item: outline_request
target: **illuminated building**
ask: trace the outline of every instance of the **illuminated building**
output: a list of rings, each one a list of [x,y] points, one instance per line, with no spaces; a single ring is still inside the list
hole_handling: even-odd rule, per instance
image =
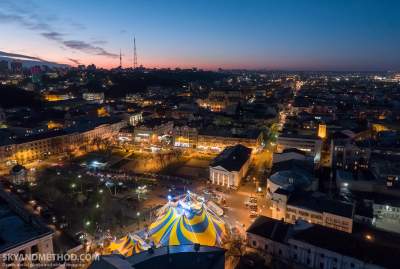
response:
[[[277,139],[277,151],[281,153],[284,149],[293,148],[306,152],[308,155],[313,156],[316,163],[319,163],[321,154],[322,144],[322,140],[319,138],[311,136],[306,136],[287,134],[281,134]]]
[[[66,153],[74,149],[87,145],[96,138],[107,139],[116,136],[121,128],[126,126],[126,122],[115,119],[108,120],[106,117],[105,119],[99,119],[93,122],[88,122],[84,123],[64,129],[60,129],[25,137],[19,137],[10,141],[0,145],[0,165],[25,164],[36,160],[45,158],[54,155]]]
[[[106,108],[107,107],[101,107],[97,109],[97,116],[100,117],[104,117],[109,116],[109,114]]]
[[[251,154],[251,149],[239,144],[238,145],[230,147],[225,148],[210,164],[209,170],[210,172],[210,180],[213,184],[223,186],[228,188],[233,187],[239,187],[241,180],[247,173],[249,167]]]
[[[198,133],[196,128],[191,128],[187,126],[177,126],[173,128],[174,146],[176,147],[193,148],[197,146]]]
[[[149,120],[142,123],[134,129],[134,142],[139,143],[155,144],[161,142],[162,137],[166,135],[171,135],[173,128],[173,121],[167,121],[160,119],[152,119],[154,120]]]
[[[247,230],[247,246],[263,255],[267,261],[274,261],[279,260],[283,268],[337,269],[393,269],[398,268],[398,259],[392,258],[400,254],[399,250],[396,246],[399,242],[398,238],[393,238],[394,242],[379,242],[373,238],[375,234],[383,239],[388,235],[372,228],[370,233],[363,235],[362,227],[353,234],[340,231],[319,225],[311,224],[302,221],[294,224],[288,224],[278,220],[262,216],[259,216],[251,225]]]
[[[46,101],[52,102],[68,100],[74,98],[71,95],[67,94],[46,94],[44,97]]]
[[[98,104],[102,104],[104,101],[104,93],[102,92],[87,92],[82,94],[82,98],[90,103]]]
[[[246,130],[241,133],[235,133],[235,134],[228,130],[222,129],[208,129],[207,130],[201,129],[198,131],[199,133],[197,140],[197,149],[202,150],[208,150],[220,152],[226,147],[233,146],[237,144],[241,144],[247,147],[255,150],[261,146],[263,139],[262,132],[258,130]]]
[[[138,112],[136,113],[135,113],[129,116],[129,124],[132,126],[136,126],[143,121],[143,119],[142,112]]]
[[[27,182],[27,169],[21,165],[17,164],[18,165],[13,166],[10,172],[10,174],[13,184],[18,185],[22,184]]]
[[[213,91],[209,93],[208,98],[204,99],[199,99],[197,100],[197,104],[202,108],[207,109],[213,112],[223,112],[221,111],[229,112],[233,112],[236,108],[237,104],[241,97],[241,95],[240,91]]]
[[[382,124],[381,124],[376,123],[372,124],[372,131],[375,133],[377,133],[390,130],[389,128]]]
[[[55,129],[59,129],[63,128],[63,124],[57,122],[51,121],[50,120],[47,124],[47,128],[50,130]]]
[[[318,137],[322,139],[325,139],[327,136],[327,128],[325,124],[319,124],[318,127]]]
[[[371,155],[371,149],[367,147],[361,147],[356,144],[353,140],[354,134],[344,131],[332,134],[331,141],[331,150],[330,148],[331,155],[332,167],[339,169],[348,170],[368,169]]]
[[[272,218],[285,221],[286,222],[293,223],[300,219],[308,222],[325,226],[334,229],[350,233],[352,232],[353,227],[354,205],[349,203],[342,202],[330,199],[321,194],[308,192],[296,191],[291,191],[280,188],[272,193],[271,200],[272,204],[271,208],[272,212]]]

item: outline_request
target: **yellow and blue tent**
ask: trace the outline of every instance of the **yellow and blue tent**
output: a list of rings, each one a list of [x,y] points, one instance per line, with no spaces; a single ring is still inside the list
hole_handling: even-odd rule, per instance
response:
[[[180,201],[177,206],[169,206],[165,213],[160,215],[158,219],[150,225],[148,232],[149,238],[158,246],[174,245],[189,244],[193,244],[197,243],[201,245],[212,246],[221,246],[223,237],[225,236],[225,225],[223,221],[211,211],[207,209],[205,205],[201,203],[193,203],[190,201]]]
[[[109,246],[107,248],[108,252],[113,253],[118,253],[125,256],[130,256],[136,253],[138,253],[144,250],[148,249],[148,247],[143,241],[138,238],[127,235],[123,237],[118,240],[111,242]]]

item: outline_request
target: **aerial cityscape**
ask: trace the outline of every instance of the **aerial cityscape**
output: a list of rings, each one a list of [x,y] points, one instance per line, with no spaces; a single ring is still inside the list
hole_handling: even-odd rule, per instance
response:
[[[160,268],[225,269],[396,269],[400,268],[400,73],[400,2],[395,0],[375,1],[371,0],[325,1],[309,0],[251,1],[160,1],[0,0],[0,269],[133,269]]]

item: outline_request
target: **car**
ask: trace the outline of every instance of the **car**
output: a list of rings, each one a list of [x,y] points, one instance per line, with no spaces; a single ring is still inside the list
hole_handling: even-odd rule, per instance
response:
[[[75,238],[80,241],[82,242],[88,237],[87,233],[80,231],[81,232],[77,232],[75,235]]]
[[[249,197],[249,201],[253,203],[257,203],[257,198],[255,197]]]
[[[68,227],[68,223],[66,222],[59,222],[58,225],[59,230],[60,229],[64,229]]]
[[[15,191],[19,194],[22,194],[26,192],[24,191],[26,190],[19,188]]]
[[[238,190],[238,186],[230,186],[230,189],[234,191],[237,191]]]
[[[256,218],[258,215],[259,214],[255,211],[251,211],[249,217],[252,218]]]

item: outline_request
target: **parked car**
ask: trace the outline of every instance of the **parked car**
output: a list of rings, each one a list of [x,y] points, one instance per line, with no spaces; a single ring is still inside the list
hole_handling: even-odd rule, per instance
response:
[[[251,211],[249,217],[252,218],[256,218],[258,215],[259,214],[255,211]]]

